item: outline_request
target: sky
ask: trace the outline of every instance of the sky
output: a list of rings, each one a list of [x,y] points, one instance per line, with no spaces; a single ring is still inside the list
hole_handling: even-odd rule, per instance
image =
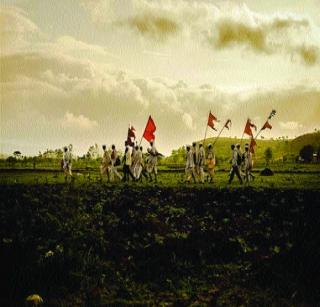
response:
[[[149,115],[153,117],[157,127],[156,136],[156,146],[161,153],[168,154],[174,149],[204,138],[209,110],[221,121],[216,124],[218,131],[229,117],[232,121],[231,129],[223,131],[222,136],[231,137],[241,137],[247,117],[260,128],[273,108],[278,113],[270,122],[273,128],[262,133],[265,138],[287,136],[291,138],[320,128],[320,0],[218,1],[206,0],[43,0],[0,0],[0,120],[0,152],[9,154],[18,149],[25,155],[33,155],[48,148],[53,149],[72,143],[76,154],[84,154],[92,144],[123,147],[129,124],[135,127],[139,142]],[[217,136],[216,131],[208,129],[207,137]],[[142,140],[144,148],[149,144]]]

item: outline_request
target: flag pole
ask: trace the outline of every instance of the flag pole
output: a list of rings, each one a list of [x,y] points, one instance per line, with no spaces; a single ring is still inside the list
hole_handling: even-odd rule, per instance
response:
[[[244,137],[244,130],[241,137],[241,135],[240,146],[242,145],[243,137]],[[247,121],[249,120],[249,118],[247,118]],[[247,122],[246,122],[247,123]]]
[[[205,148],[205,142],[207,134],[208,128],[208,123],[207,123],[205,131],[205,133],[203,141],[203,148]],[[210,110],[209,114],[209,116],[211,112]]]
[[[274,115],[275,117],[276,111],[276,110],[272,110],[265,122],[266,124]],[[257,138],[263,130],[262,128],[263,128],[265,124],[260,128],[260,129],[256,135],[257,136],[253,137],[254,140],[258,139]]]
[[[262,128],[261,128],[258,133],[257,133],[255,137],[252,138],[255,140],[256,140],[259,135],[262,131]]]
[[[227,121],[220,131],[216,138],[215,137],[215,141],[213,143],[213,147],[215,145],[217,141],[225,127],[228,121],[227,119]]]

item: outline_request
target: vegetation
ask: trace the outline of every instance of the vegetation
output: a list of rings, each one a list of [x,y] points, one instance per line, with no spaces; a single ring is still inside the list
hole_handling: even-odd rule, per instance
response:
[[[268,147],[270,148],[273,154],[273,158],[270,162],[276,166],[285,163],[294,163],[299,155],[300,151],[305,145],[309,145],[313,146],[315,152],[319,152],[320,148],[320,131],[316,131],[316,132],[303,135],[293,139],[289,139],[285,137],[270,140],[262,139],[257,140],[257,145],[254,157],[255,165],[261,167],[265,164],[265,160],[264,153]],[[214,147],[218,165],[225,167],[228,165],[230,158],[230,148],[232,144],[241,143],[241,140],[237,138],[227,138],[221,137],[216,143]],[[185,155],[185,148],[183,147],[176,150],[173,150],[171,156],[165,159],[165,163],[170,164],[177,164],[184,163]],[[214,143],[215,138],[208,138],[204,144]],[[242,140],[242,145],[250,141],[247,139]]]
[[[307,162],[311,162],[313,158],[314,150],[313,146],[311,145],[305,145],[300,151],[300,156],[303,160]]]
[[[6,281],[0,288],[1,306],[20,305],[29,294],[36,293],[42,297],[46,306],[103,306],[108,305],[207,306],[314,306],[320,301],[319,282],[319,248],[318,223],[320,194],[318,190],[244,189],[227,189],[138,186],[91,184],[72,185],[54,184],[9,184],[0,186],[0,260],[2,279]]]
[[[267,167],[272,159],[273,155],[272,149],[269,146],[265,151],[264,154],[265,162],[266,160],[266,162]]]
[[[75,179],[73,183],[64,184],[64,177],[60,168],[61,150],[49,150],[34,157],[26,157],[18,151],[0,164],[0,267],[2,279],[6,281],[0,290],[0,306],[22,305],[25,298],[34,293],[40,294],[46,306],[121,306],[125,305],[182,306],[316,306],[320,300],[320,283],[318,219],[320,212],[320,163],[297,163],[296,155],[304,155],[305,147],[313,146],[312,156],[319,146],[319,132],[305,138],[259,141],[254,166],[255,180],[248,185],[241,185],[236,180],[231,186],[227,184],[230,167],[230,144],[238,141],[233,139],[220,139],[216,147],[217,163],[214,184],[185,184],[184,179],[185,148],[175,150],[171,156],[160,161],[158,184],[148,182],[110,183],[100,179],[99,169],[100,159],[96,145],[90,147],[87,154],[74,160],[73,166]],[[266,159],[275,172],[273,177],[259,176],[259,170],[265,166]]]

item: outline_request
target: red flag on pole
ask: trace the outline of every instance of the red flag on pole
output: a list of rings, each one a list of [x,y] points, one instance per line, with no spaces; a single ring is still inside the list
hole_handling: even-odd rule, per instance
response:
[[[232,123],[230,119],[228,119],[227,122],[226,122],[224,127],[228,129],[229,130]]]
[[[253,137],[253,134],[251,128],[252,126],[256,131],[257,129],[256,125],[252,124],[254,123],[251,123],[250,119],[248,119],[244,130],[244,133],[252,137]]]
[[[154,133],[156,130],[156,125],[150,115],[145,129],[145,130],[143,134],[143,138],[145,138],[148,142],[153,141],[155,140],[155,136]]]
[[[256,152],[254,150],[254,148],[257,144],[254,138],[251,138],[250,147],[249,148],[251,153],[252,153]]]
[[[217,131],[217,130],[214,126],[214,121],[217,121],[217,119],[211,112],[211,110],[208,117],[208,123],[206,124],[214,130]]]
[[[267,129],[265,128],[272,129],[272,127],[268,121],[267,120],[261,129],[262,130]]]
[[[128,128],[127,144],[130,146],[134,146],[134,141],[136,137],[135,133],[136,131],[134,127],[132,126]],[[133,137],[133,141],[132,139]]]

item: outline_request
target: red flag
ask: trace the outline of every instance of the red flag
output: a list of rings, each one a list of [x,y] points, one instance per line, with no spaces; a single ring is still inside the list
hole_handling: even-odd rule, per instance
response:
[[[252,153],[256,152],[254,150],[254,148],[257,144],[254,138],[251,138],[250,147],[249,148],[251,153]]]
[[[244,133],[252,137],[253,137],[253,134],[251,128],[252,126],[256,131],[257,129],[257,127],[252,123],[251,123],[250,119],[248,119],[244,130]]]
[[[129,127],[128,129],[127,144],[130,146],[134,146],[134,141],[136,137],[135,135],[135,131],[136,131],[134,127],[132,125],[130,129]],[[131,139],[133,138],[133,140]]]
[[[272,129],[272,127],[268,121],[267,120],[261,129],[262,130],[267,129],[265,128]]]
[[[214,130],[217,131],[217,130],[214,126],[214,121],[217,121],[217,119],[211,112],[211,110],[208,117],[208,123],[206,124]]]
[[[148,142],[153,141],[155,140],[155,136],[154,133],[156,130],[156,125],[150,115],[144,132],[143,136]]]
[[[232,123],[230,119],[228,119],[227,122],[226,122],[224,127],[228,129],[229,130]]]

